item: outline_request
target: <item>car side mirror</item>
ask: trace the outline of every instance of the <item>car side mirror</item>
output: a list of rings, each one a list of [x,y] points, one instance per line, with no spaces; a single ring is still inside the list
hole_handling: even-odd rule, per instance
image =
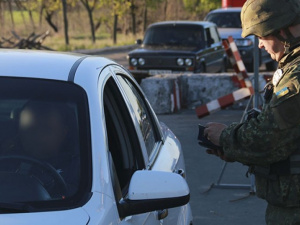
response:
[[[126,199],[122,199],[119,203],[119,209],[120,217],[123,218],[127,216],[132,215],[170,208],[172,208],[184,205],[188,203],[190,196],[190,192],[186,181],[183,177],[176,173],[157,171],[141,170],[143,171],[136,171],[133,175],[130,182],[129,187],[128,196]]]
[[[138,39],[134,42],[138,45],[141,45],[142,44],[142,40],[140,39]]]

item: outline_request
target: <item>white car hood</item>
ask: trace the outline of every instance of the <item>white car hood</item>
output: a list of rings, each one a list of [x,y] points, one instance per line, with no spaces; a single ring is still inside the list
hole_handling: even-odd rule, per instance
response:
[[[89,220],[89,216],[88,215],[82,208],[77,208],[77,209],[58,211],[47,212],[25,213],[0,214],[0,218],[1,224],[10,225],[17,225],[15,224],[22,225],[38,225],[38,224],[42,225],[65,224],[80,225],[84,225],[88,224]]]

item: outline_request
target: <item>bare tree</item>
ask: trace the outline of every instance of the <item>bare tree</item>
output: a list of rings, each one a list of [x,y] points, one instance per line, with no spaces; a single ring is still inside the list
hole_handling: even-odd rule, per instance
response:
[[[1,25],[0,29],[3,34],[5,30],[5,19],[4,10],[5,12],[3,0],[0,0],[0,25]]]
[[[67,4],[66,0],[62,0],[63,15],[64,25],[65,42],[66,45],[69,45],[68,27],[67,9]]]
[[[93,1],[85,0],[80,0],[81,2],[84,6],[87,11],[89,19],[90,26],[92,38],[92,42],[95,43],[96,41],[95,33],[95,29],[93,17],[93,12],[96,7],[96,6],[98,2],[98,0],[91,0]]]
[[[135,0],[131,0],[130,13],[131,13],[132,23],[132,32],[135,36],[136,34],[136,9]]]
[[[23,12],[24,10],[24,8],[20,2],[20,0],[15,0],[16,6],[19,11],[20,11],[23,22],[25,27],[27,28],[27,23]]]
[[[8,5],[11,19],[12,27],[13,31],[15,29],[15,25],[13,13],[12,6],[12,1],[8,1]]]
[[[54,13],[55,12],[46,10],[45,13],[45,19],[50,26],[56,33],[58,32],[58,28],[57,25],[55,25],[53,21],[52,21]]]

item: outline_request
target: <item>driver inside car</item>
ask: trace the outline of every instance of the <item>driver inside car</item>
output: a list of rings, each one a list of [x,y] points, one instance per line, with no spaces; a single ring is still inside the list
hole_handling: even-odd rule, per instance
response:
[[[73,125],[76,124],[75,116],[72,117],[72,112],[66,103],[49,102],[30,100],[23,107],[19,115],[18,134],[14,141],[5,147],[3,151],[5,155],[19,155],[33,158],[43,163],[51,165],[62,178],[66,184],[67,189],[67,193],[63,194],[55,187],[55,179],[48,174],[39,167],[35,168],[33,166],[29,168],[24,163],[19,166],[24,168],[17,168],[20,170],[28,171],[40,180],[52,198],[64,196],[70,196],[77,191],[79,178],[80,164],[76,134],[76,130]]]

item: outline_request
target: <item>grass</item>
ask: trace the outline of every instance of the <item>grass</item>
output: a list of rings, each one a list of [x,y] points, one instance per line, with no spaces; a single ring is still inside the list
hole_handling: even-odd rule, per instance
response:
[[[70,39],[70,44],[68,45],[65,44],[65,40],[63,35],[57,35],[49,37],[47,37],[43,44],[44,45],[58,51],[69,51],[83,49],[95,49],[107,47],[117,46],[130,45],[135,43],[135,39],[137,39],[132,35],[130,35],[118,34],[117,44],[113,44],[113,42],[111,38],[110,37],[106,38],[102,38],[97,36],[96,41],[96,43],[92,43],[91,38],[87,35],[82,37],[75,36]]]

